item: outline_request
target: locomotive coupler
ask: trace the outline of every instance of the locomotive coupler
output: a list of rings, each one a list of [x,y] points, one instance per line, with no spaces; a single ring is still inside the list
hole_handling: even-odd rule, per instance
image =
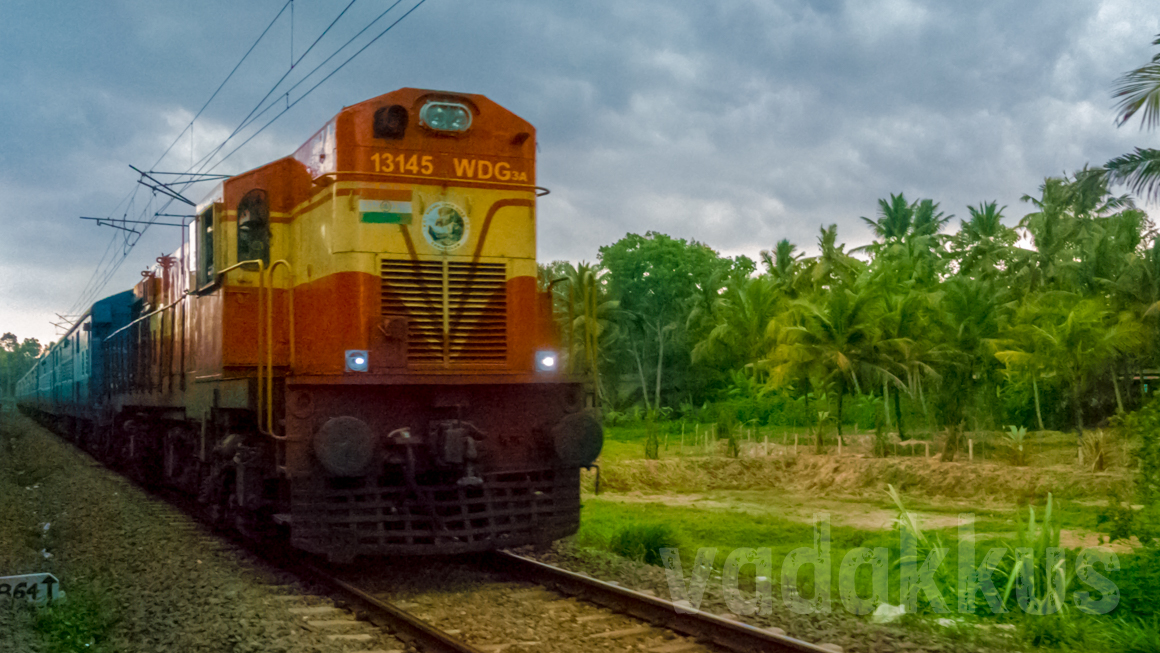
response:
[[[470,422],[455,419],[433,422],[429,429],[434,436],[435,456],[438,463],[445,466],[464,466],[464,474],[456,483],[461,486],[482,486],[483,480],[476,474],[474,465],[479,456],[478,443],[485,437],[483,432]]]
[[[416,500],[423,503],[429,515],[434,521],[438,530],[446,530],[444,522],[438,512],[431,495],[420,488],[417,482],[416,473],[416,457],[414,451],[414,446],[422,444],[422,439],[411,435],[410,428],[400,428],[389,433],[387,438],[392,445],[400,446],[404,449],[405,457],[403,463],[405,480],[412,497]]]
[[[402,428],[389,432],[387,439],[391,445],[404,448],[404,457],[402,461],[393,459],[389,462],[402,465],[404,469],[404,476],[409,488],[413,490],[417,487],[416,482],[416,458],[414,452],[414,446],[422,444],[422,439],[412,435],[409,428]]]

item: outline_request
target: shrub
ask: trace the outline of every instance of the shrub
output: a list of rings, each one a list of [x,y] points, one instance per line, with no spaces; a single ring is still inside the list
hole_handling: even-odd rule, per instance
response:
[[[1133,531],[1143,542],[1148,543],[1160,536],[1160,403],[1152,401],[1139,410],[1124,416],[1120,420],[1127,437],[1139,437],[1140,443],[1137,455],[1139,463],[1136,486],[1138,500],[1144,507],[1135,517]]]
[[[740,455],[740,446],[735,432],[730,431],[727,440],[727,456],[734,458],[738,458]]]
[[[877,457],[886,457],[890,455],[890,441],[889,436],[880,420],[875,427],[873,450],[873,455]]]
[[[1139,616],[1156,617],[1160,608],[1160,549],[1150,546],[1141,549],[1132,554],[1121,556],[1121,571],[1116,574],[1116,584],[1120,592],[1120,605],[1129,609]]]
[[[1111,439],[1109,435],[1101,429],[1086,432],[1081,443],[1084,463],[1094,472],[1103,471],[1107,465],[1110,452]]]
[[[1006,441],[1011,448],[1011,459],[1013,464],[1017,466],[1023,466],[1027,464],[1027,458],[1025,449],[1027,429],[1024,427],[1009,426],[1009,432],[1005,434]]]
[[[655,422],[649,422],[646,427],[646,437],[644,447],[645,458],[651,460],[655,460],[659,459],[659,439],[658,430]]]
[[[1059,531],[1052,523],[1052,494],[1048,493],[1042,524],[1037,524],[1034,506],[1028,506],[1028,520],[1025,526],[1021,518],[1017,525],[1015,542],[1006,544],[1011,555],[1003,558],[995,574],[996,579],[1005,577],[1006,583],[1001,602],[1011,610],[1016,609],[1008,602],[1019,575],[1031,583],[1028,589],[1031,601],[1026,613],[1045,617],[1056,612],[1065,613],[1068,608],[1066,598],[1067,588],[1071,580],[1066,571],[1066,558],[1061,559],[1052,569],[1046,568],[1047,552],[1050,548],[1059,549]],[[1031,557],[1024,557],[1021,552],[1031,551]]]
[[[678,544],[676,534],[668,524],[659,523],[657,524],[636,524],[621,528],[612,538],[610,542],[610,550],[620,556],[636,560],[640,560],[647,564],[658,566],[663,564],[660,555],[660,548],[676,548]]]

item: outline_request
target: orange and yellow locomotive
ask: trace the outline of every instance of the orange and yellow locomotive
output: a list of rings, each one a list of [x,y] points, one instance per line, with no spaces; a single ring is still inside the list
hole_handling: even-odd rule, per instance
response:
[[[531,125],[483,96],[403,88],[342,110],[293,155],[225,180],[200,207],[180,251],[160,259],[123,303],[103,299],[73,328],[87,347],[100,349],[98,370],[70,376],[73,390],[61,389],[57,377],[22,381],[22,403],[44,414],[63,416],[87,445],[143,475],[197,494],[215,513],[248,529],[279,525],[295,547],[341,559],[360,554],[456,553],[548,541],[575,532],[579,518],[579,469],[593,463],[603,443],[599,413],[586,405],[585,385],[561,371],[550,295],[537,285],[535,131]]]

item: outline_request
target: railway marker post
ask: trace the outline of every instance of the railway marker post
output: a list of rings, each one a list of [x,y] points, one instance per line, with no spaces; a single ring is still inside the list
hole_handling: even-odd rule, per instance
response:
[[[59,589],[59,581],[52,573],[39,573],[0,577],[0,598],[8,597],[14,600],[21,599],[26,599],[38,605],[44,605],[52,601],[63,599],[63,593]]]

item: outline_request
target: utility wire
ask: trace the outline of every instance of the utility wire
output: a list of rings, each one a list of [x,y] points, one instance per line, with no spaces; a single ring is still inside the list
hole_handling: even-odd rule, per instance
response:
[[[279,80],[224,141],[204,156],[199,162],[198,174],[214,170],[293,107],[399,23],[427,0],[421,0],[393,23],[372,39],[359,50],[293,102],[289,102],[289,94],[322,68],[403,1],[397,0],[386,9],[285,92],[288,101],[286,106],[269,121],[223,158],[209,167],[209,161],[235,136],[261,116],[276,106],[272,101],[259,111],[259,109],[288,76],[289,71],[285,74]],[[354,2],[348,5],[315,42],[307,52],[314,47]]]
[[[223,158],[211,166],[209,170],[215,169],[232,156],[270,125],[318,88],[349,63],[396,26],[427,0],[420,0],[405,13],[391,24],[294,101],[289,102],[289,94],[330,61],[402,1],[398,0],[388,8],[284,93],[288,105]],[[107,256],[102,258],[82,296],[89,296],[85,301],[77,301],[85,306],[91,298],[96,296],[113,277],[127,258],[130,252],[147,230],[156,220],[156,214],[166,210],[169,205],[173,202],[173,198],[165,198],[163,204],[135,235],[129,232],[123,232],[123,252],[105,274],[100,274],[100,269]],[[276,105],[272,103],[259,111],[258,110],[281,84],[294,68],[322,39],[357,0],[352,0],[292,65],[290,70],[285,73],[249,114],[229,136],[196,164],[190,165],[190,170],[200,165],[199,173],[204,172],[215,154],[221,151],[227,143],[243,129]],[[285,10],[285,5],[283,8],[242,59],[235,67],[197,114],[194,120],[201,114],[269,30],[273,23]],[[167,149],[154,166],[160,163],[184,133],[184,130]],[[194,182],[190,179],[180,188],[183,192]],[[110,242],[110,248],[106,250],[106,255],[116,239],[116,234]],[[149,213],[148,206],[142,212],[142,218]],[[131,195],[134,199],[139,186]],[[95,284],[90,282],[99,278],[99,282]]]
[[[263,108],[263,104],[268,100],[291,72],[287,71],[270,89],[250,112],[226,138],[223,142],[212,150],[197,163],[202,165],[198,172],[204,172],[209,160],[224,148],[230,140],[276,105],[272,102]],[[330,55],[285,92],[287,96],[307,79],[330,61],[355,40],[403,1],[397,0]],[[298,60],[299,63],[318,43],[350,7],[356,0],[352,0],[335,19]],[[214,168],[222,162],[218,161]]]
[[[188,170],[191,171],[200,164],[201,166],[196,174],[203,172],[211,159],[218,152],[238,133],[258,118],[263,115],[276,105],[271,103],[259,111],[258,110],[281,84],[292,71],[294,65],[301,62],[318,44],[322,39],[346,13],[357,0],[352,0],[348,4],[323,31],[310,46],[302,54],[287,72],[276,82],[262,99],[255,106],[243,120],[224,141],[204,156],[196,163],[191,165]],[[365,32],[372,25],[379,20],[395,6],[399,4],[402,0],[397,0],[394,4],[372,21],[357,34],[355,38]],[[314,72],[332,58],[349,44],[354,39],[352,38],[312,71],[308,76]],[[184,183],[181,187],[180,193],[186,190],[193,184],[193,179]],[[161,211],[168,207],[171,201],[165,203]],[[142,234],[151,225],[147,224],[141,231]],[[296,85],[289,90],[297,87],[297,83]],[[254,111],[258,111],[256,115]]]
[[[190,131],[191,151],[193,146],[193,127],[195,122],[221,91],[267,34],[293,0],[288,0],[226,77],[219,85],[191,120],[188,127],[176,136],[174,140],[161,155],[153,167],[159,165],[180,140],[186,131]],[[119,235],[122,235],[125,248],[122,254],[122,261],[137,242],[129,243],[130,233],[126,232],[122,234],[114,234],[106,251],[98,263],[80,296],[70,311],[75,311],[79,305],[87,305],[89,300],[102,289],[122,262],[117,262],[110,273],[102,275],[101,269]],[[140,186],[136,186],[122,202],[110,212],[109,217],[116,212],[121,204],[135,196]]]
[[[272,102],[264,108],[261,108],[293,70],[293,68],[305,58],[345,14],[357,0],[352,1],[340,12],[315,40],[269,90],[247,115],[222,142],[187,169],[191,171],[199,165],[198,173],[203,172],[210,159],[220,151],[229,141],[246,127],[275,106]],[[356,37],[364,32],[402,0],[397,0],[394,4],[368,24]],[[347,42],[308,75],[312,74],[351,42]],[[297,84],[287,91],[287,94],[295,88]],[[182,189],[188,188],[188,183]]]
[[[220,165],[294,106],[303,100],[340,70],[392,29],[424,3],[427,0],[420,0],[415,5],[350,57],[304,93],[285,108],[237,147],[210,168],[210,172]],[[398,0],[392,7],[402,1]]]
[[[178,135],[153,166],[155,168],[168,154],[186,132],[192,130],[193,124],[220,92],[270,30],[282,14],[286,11],[287,7],[292,5],[292,0],[287,2],[251,46],[213,93],[191,120],[189,126]]]

